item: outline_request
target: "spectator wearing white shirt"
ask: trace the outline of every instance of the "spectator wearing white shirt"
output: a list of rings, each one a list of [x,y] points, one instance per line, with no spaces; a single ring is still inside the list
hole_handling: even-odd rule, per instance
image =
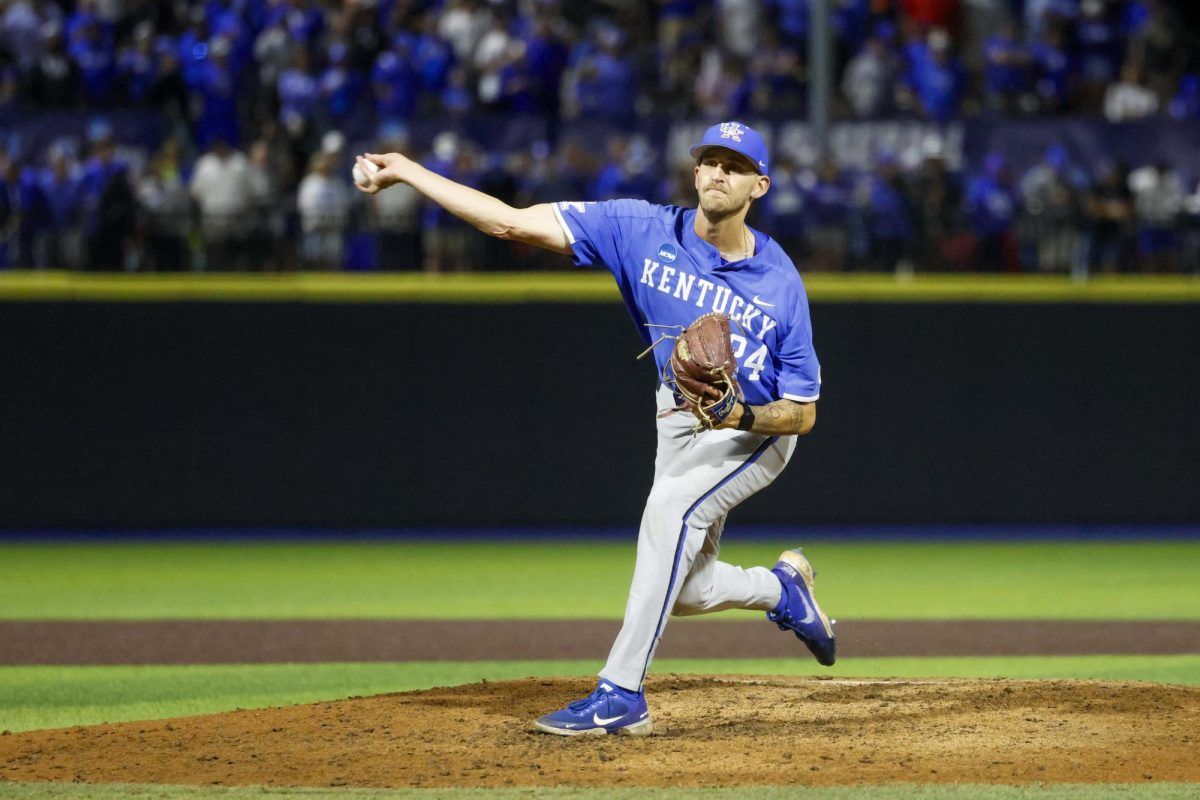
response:
[[[302,252],[303,266],[308,269],[338,269],[342,266],[344,233],[348,217],[351,196],[345,181],[333,176],[334,160],[330,153],[320,152],[312,157],[309,172],[299,184],[297,204],[304,238]]]
[[[1181,177],[1166,163],[1145,165],[1129,175],[1129,186],[1134,196],[1134,212],[1138,230],[1137,243],[1140,269],[1144,272],[1159,272],[1174,271],[1176,264],[1177,242],[1177,228],[1185,201],[1185,189]]]
[[[225,141],[219,139],[214,142],[209,151],[197,160],[189,188],[192,197],[198,206],[205,248],[205,270],[216,271],[245,268],[245,241],[251,216],[253,191],[247,160],[242,153],[230,147]]]
[[[1127,62],[1122,71],[1121,81],[1108,85],[1104,100],[1104,112],[1107,119],[1113,122],[1131,121],[1154,115],[1159,111],[1159,97],[1145,85],[1141,77],[1141,71],[1133,60]]]

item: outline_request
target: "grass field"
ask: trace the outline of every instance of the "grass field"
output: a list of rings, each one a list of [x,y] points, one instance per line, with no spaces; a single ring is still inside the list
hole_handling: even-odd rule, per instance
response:
[[[0,617],[7,620],[378,618],[618,618],[634,557],[632,542],[567,540],[439,543],[428,541],[202,543],[0,543]],[[1064,542],[869,543],[819,542],[805,548],[819,569],[822,604],[842,618],[913,619],[995,618],[1200,620],[1200,541],[1126,543]],[[597,661],[98,667],[0,666],[0,728],[14,731],[216,712],[528,676],[592,674],[607,643],[598,643]],[[845,659],[835,668],[839,677],[975,677],[1128,679],[1200,685],[1200,655],[1084,657]],[[779,797],[779,789],[727,791],[621,790],[301,791],[133,786],[6,785],[0,772],[0,798],[99,798],[171,797],[240,800],[247,797],[394,798],[463,800],[647,798],[657,800]],[[1090,800],[1131,797],[1162,799],[1200,796],[1197,785],[1156,784],[1151,786],[917,787],[787,790],[801,800],[865,798],[1022,798]],[[661,660],[655,671],[805,675],[819,671],[807,660],[729,660]],[[738,564],[771,563],[787,542],[743,541],[731,535],[722,556]]]
[[[620,618],[634,558],[632,533],[628,542],[578,540],[430,542],[254,543],[0,544],[0,619],[273,618]],[[1122,542],[814,543],[805,548],[818,571],[821,603],[837,617],[882,619],[995,618],[1058,619],[1200,619],[1200,541]],[[739,541],[732,530],[722,550],[722,559],[743,565],[772,564],[780,551],[797,542]]]

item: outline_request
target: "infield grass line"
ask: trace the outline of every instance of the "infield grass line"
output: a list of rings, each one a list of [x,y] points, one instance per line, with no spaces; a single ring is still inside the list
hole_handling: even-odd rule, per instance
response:
[[[533,661],[283,664],[163,666],[70,666],[0,667],[0,730],[18,731],[197,715],[245,709],[283,706],[490,681],[501,681],[530,677],[579,676],[582,684],[591,681],[601,662],[597,661]],[[984,657],[843,659],[832,669],[821,668],[809,659],[727,660],[662,659],[655,662],[652,674],[825,676],[839,678],[969,678],[1137,680],[1200,686],[1200,655],[1173,656]]]
[[[628,542],[585,540],[487,542],[487,559],[479,558],[480,541],[245,542],[96,542],[0,543],[0,618],[13,620],[192,619],[397,619],[401,618],[478,619],[620,619],[634,562],[633,532]],[[773,564],[780,551],[801,543],[819,571],[818,589],[822,606],[836,617],[867,619],[1200,619],[1200,583],[1195,580],[1200,541],[1070,542],[864,542],[740,541],[732,529],[723,542],[722,559],[739,565]],[[713,619],[761,617],[757,612],[726,612]],[[570,582],[548,579],[564,573],[574,576]]]
[[[1137,784],[1076,784],[1013,786],[976,784],[947,786],[899,784],[826,787],[769,786],[736,788],[515,788],[493,789],[317,789],[297,788],[172,786],[145,784],[88,785],[47,783],[25,784],[0,784],[0,800],[145,800],[169,797],[181,800],[251,800],[255,798],[297,798],[303,800],[778,800],[783,797],[805,800],[1019,800],[1179,800],[1196,799],[1200,784],[1157,783]]]

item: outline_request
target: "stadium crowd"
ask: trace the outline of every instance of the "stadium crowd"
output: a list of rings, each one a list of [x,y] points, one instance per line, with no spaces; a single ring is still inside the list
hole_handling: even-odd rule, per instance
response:
[[[560,132],[558,124],[666,119],[803,118],[807,106],[809,0],[356,0],[76,0],[0,0],[0,120],[16,120],[0,153],[0,266],[129,270],[356,268],[440,270],[562,265],[562,261],[484,239],[401,186],[367,201],[350,185],[348,143],[412,151],[411,127],[416,120],[532,116],[551,121],[543,138],[490,152],[449,126],[417,155],[430,166],[515,203],[628,196],[691,204],[690,174],[638,133],[613,133],[604,152]],[[961,269],[1067,271],[1172,271],[1200,263],[1200,180],[1169,163],[1083,165],[1057,144],[1035,165],[1016,175],[998,151],[959,171],[934,146],[915,164],[881,149],[870,169],[850,170],[830,161],[809,166],[779,157],[771,191],[755,211],[757,222],[815,269]],[[834,0],[831,7],[839,119],[918,119],[941,123],[979,116],[1101,115],[1116,123],[1151,117],[1200,120],[1200,46],[1175,5],[1163,0]],[[119,138],[105,116],[130,108],[152,111],[166,120],[166,135],[153,151]],[[53,110],[91,121],[48,142],[22,140],[21,114]]]

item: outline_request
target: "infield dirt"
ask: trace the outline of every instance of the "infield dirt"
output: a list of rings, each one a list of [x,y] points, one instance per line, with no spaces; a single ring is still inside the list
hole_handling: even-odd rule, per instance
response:
[[[299,786],[651,786],[832,785],[897,782],[978,783],[1200,781],[1200,688],[1151,684],[1078,681],[944,680],[828,680],[804,678],[666,676],[647,682],[655,733],[652,737],[559,737],[533,732],[531,719],[591,691],[589,682],[579,679],[537,679],[469,685],[324,703],[156,721],[0,735],[0,780]]]

